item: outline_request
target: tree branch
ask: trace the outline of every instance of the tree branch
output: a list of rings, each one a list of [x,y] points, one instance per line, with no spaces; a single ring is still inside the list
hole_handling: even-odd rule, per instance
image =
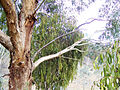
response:
[[[87,39],[84,38],[76,42],[72,45],[66,48],[55,54],[50,55],[42,57],[36,61],[33,65],[33,70],[41,63],[48,60],[61,56],[63,54],[73,50],[76,50],[75,46],[79,44],[83,41]],[[83,51],[82,50],[82,52],[83,52]]]
[[[79,52],[83,52],[82,53],[87,51],[78,50],[80,49],[77,48],[72,49],[75,50]]]
[[[5,34],[0,30],[0,42],[7,50],[12,51],[13,47],[11,41],[10,42],[10,37]]]
[[[89,24],[96,20],[100,20],[104,21],[101,19],[94,19],[88,22],[84,22],[86,23],[81,24],[77,27],[73,29],[73,31],[67,33],[57,37],[45,45],[37,51],[34,55],[31,60],[33,61],[35,58],[40,52],[40,51],[55,41],[63,37],[78,31],[80,31],[79,28],[84,25]]]
[[[10,74],[6,74],[2,76],[0,76],[0,77],[4,77],[3,78],[7,76],[10,76]]]
[[[34,16],[38,10],[46,0],[43,0],[40,5],[36,8],[33,14]]]

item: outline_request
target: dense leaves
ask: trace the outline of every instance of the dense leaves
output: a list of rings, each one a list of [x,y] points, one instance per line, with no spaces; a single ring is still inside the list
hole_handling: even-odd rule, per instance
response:
[[[68,58],[76,58],[81,59],[83,54],[77,51],[71,51],[66,54],[64,54],[64,55],[49,61],[46,61],[40,64],[33,73],[34,80],[38,89],[42,88],[44,90],[44,89],[48,89],[59,90],[62,86],[63,88],[65,87],[69,84],[70,80],[72,80],[75,73],[76,73],[78,61],[75,61]],[[70,21],[66,21],[66,18],[58,11],[60,10],[59,5],[55,4],[55,2],[54,0],[50,1],[49,0],[45,3],[47,4],[44,7],[44,11],[45,9],[48,15],[47,15],[43,13],[38,13],[38,16],[36,25],[34,28],[32,42],[31,54],[33,55],[37,50],[45,45],[55,38],[59,36],[69,32],[74,29],[73,25]],[[36,57],[35,61],[39,58],[45,56],[56,53],[60,51],[69,46],[78,40],[79,40],[84,36],[80,33],[76,32],[76,33],[63,37],[41,50],[40,54]],[[84,51],[85,50],[84,46],[82,47],[76,47]],[[69,57],[67,58],[62,58],[64,57]]]

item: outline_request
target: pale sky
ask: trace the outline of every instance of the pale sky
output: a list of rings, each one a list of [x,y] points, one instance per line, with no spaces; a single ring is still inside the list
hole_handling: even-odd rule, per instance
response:
[[[90,18],[100,18],[98,17],[99,13],[99,10],[102,6],[104,4],[104,0],[96,0],[96,2],[91,5],[87,10],[86,8],[86,12],[85,10],[81,15],[77,16],[80,17],[78,18],[83,17],[82,20],[80,19],[79,18],[77,23],[79,26],[79,23],[83,23],[88,20],[90,19],[93,20]],[[89,37],[93,39],[97,39],[98,37],[101,33],[102,32],[96,33],[96,31],[105,29],[106,21],[95,21],[90,24],[84,26],[84,28],[88,29],[84,32],[89,36],[87,37]]]
[[[87,22],[85,21],[89,21],[93,19],[93,18],[100,19],[98,16],[99,14],[99,10],[102,6],[104,4],[105,0],[96,0],[95,3],[93,3],[81,13],[80,14],[76,11],[74,10],[74,6],[72,10],[71,7],[72,7],[71,0],[65,0],[64,3],[65,9],[71,9],[71,12],[70,10],[66,10],[67,15],[68,17],[72,15],[74,15],[77,20],[77,26],[81,24]],[[85,29],[84,34],[85,32],[85,36],[89,37],[87,38],[97,39],[100,34],[103,34],[101,32],[97,33],[96,32],[96,31],[103,30],[104,30],[106,25],[106,21],[93,21],[95,22],[90,23],[92,24],[86,25],[80,28],[84,28]],[[78,0],[77,0],[78,1],[78,5],[80,1]]]

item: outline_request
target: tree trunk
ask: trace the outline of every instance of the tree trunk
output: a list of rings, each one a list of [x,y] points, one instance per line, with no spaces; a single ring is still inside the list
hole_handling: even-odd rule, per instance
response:
[[[25,52],[23,57],[24,57],[22,61],[24,60],[26,62],[24,64],[21,62],[13,64],[12,63],[9,69],[10,71],[9,84],[9,90],[31,90],[32,82],[32,64],[30,60],[30,52]],[[14,52],[9,53],[11,54],[11,61],[13,61],[15,60],[13,59],[17,57],[13,54]]]
[[[18,37],[20,37],[19,39],[17,36],[16,41],[14,40],[16,39],[13,39],[15,42],[14,44],[15,45],[13,49],[10,53],[11,59],[9,70],[10,70],[9,85],[9,90],[31,90],[32,84],[32,63],[30,58],[30,54],[31,40],[33,28],[33,25],[35,21],[35,19],[31,16],[32,17],[27,17],[27,18],[24,24],[20,22],[19,25],[20,31],[23,31],[19,34],[23,35]],[[24,18],[22,18],[18,21],[22,21],[20,20]],[[11,40],[12,42],[12,38],[11,37]],[[15,44],[16,43],[17,43],[17,45]]]
[[[35,22],[33,18],[29,17],[31,18],[27,19],[25,24],[24,25],[20,25],[20,27],[21,31],[25,31],[26,32],[22,33],[21,32],[22,36],[21,38],[18,38],[15,40],[19,41],[19,39],[23,42],[17,42],[17,44],[20,44],[16,46],[13,46],[17,48],[13,48],[13,49],[10,53],[11,58],[9,70],[10,70],[9,85],[9,90],[31,90],[32,84],[32,63],[30,59],[30,55],[31,39],[33,27],[34,22]],[[21,47],[16,47],[19,46]],[[23,47],[22,45],[23,43]]]
[[[38,1],[36,0],[22,0],[22,7],[20,12],[18,14],[16,10],[15,3],[14,4],[13,0],[0,0],[0,3],[4,9],[4,10],[6,14],[7,23],[8,29],[10,36],[6,36],[8,37],[5,41],[5,37],[3,33],[1,33],[1,36],[4,38],[0,39],[1,40],[3,40],[2,45],[4,45],[10,52],[10,59],[11,57],[9,69],[10,73],[9,82],[9,90],[31,90],[32,84],[32,63],[30,59],[30,54],[31,40],[33,28],[33,26],[35,22],[35,16],[34,18],[35,11]],[[8,44],[7,42],[8,40]]]

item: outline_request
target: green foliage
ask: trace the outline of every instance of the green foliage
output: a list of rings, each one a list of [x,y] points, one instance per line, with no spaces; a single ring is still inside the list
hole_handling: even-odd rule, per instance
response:
[[[0,29],[2,30],[7,34],[8,34],[7,29],[7,25],[6,22],[7,24],[6,17],[5,13],[1,5],[0,6]]]
[[[120,69],[119,71],[120,65],[120,49],[119,45],[120,43],[119,41],[115,41],[115,43],[111,49],[108,49],[105,53],[101,54],[100,55],[100,62],[102,63],[101,65],[97,63],[99,62],[97,60],[98,56],[96,59],[94,63],[95,70],[96,68],[97,70],[99,66],[99,69],[102,65],[102,69],[103,69],[101,73],[102,78],[101,79],[98,84],[97,82],[95,83],[99,88],[100,86],[101,90],[118,90],[120,83]]]
[[[69,81],[73,79],[73,77],[76,72],[78,61],[76,61],[69,59],[65,59],[60,56],[59,58],[56,58],[52,60],[48,61],[46,61],[40,64],[33,73],[33,76],[36,83],[38,87],[37,87],[38,89],[42,88],[43,90],[46,89],[51,88],[49,89],[59,90],[61,86],[62,87],[66,87],[68,85]],[[40,21],[40,24],[39,25],[34,27],[34,31],[33,33],[31,53],[33,55],[37,50],[45,45],[58,36],[59,36],[66,33],[71,31],[74,27],[69,23],[68,22],[64,22],[64,18],[56,13],[52,16],[50,17],[44,16],[46,15],[41,15],[41,17],[38,21],[38,24]],[[46,56],[50,54],[56,53],[60,51],[69,46],[78,40],[79,40],[84,36],[80,33],[76,33],[63,37],[60,39],[54,42],[42,50],[40,54],[37,56],[35,60],[43,56]],[[75,58],[82,58],[82,55],[84,54],[77,52],[79,51],[71,51],[63,55],[66,57]],[[81,47],[76,47],[82,50],[85,50],[85,46]]]

